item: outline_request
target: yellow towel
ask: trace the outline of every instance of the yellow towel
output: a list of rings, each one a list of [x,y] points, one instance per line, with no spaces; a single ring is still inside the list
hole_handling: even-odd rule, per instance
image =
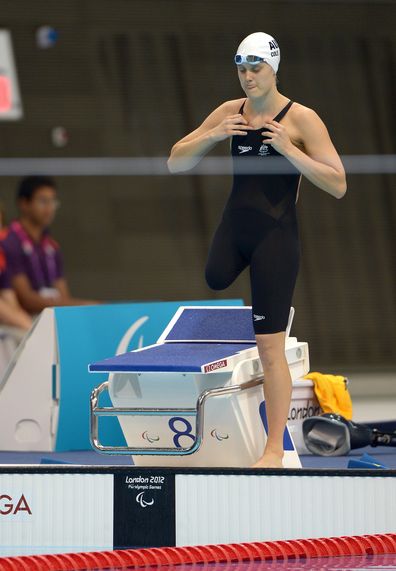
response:
[[[340,375],[324,374],[317,372],[311,372],[303,378],[312,380],[314,384],[314,390],[320,405],[324,413],[332,412],[341,415],[350,421],[352,418],[352,401],[347,387],[346,378]]]

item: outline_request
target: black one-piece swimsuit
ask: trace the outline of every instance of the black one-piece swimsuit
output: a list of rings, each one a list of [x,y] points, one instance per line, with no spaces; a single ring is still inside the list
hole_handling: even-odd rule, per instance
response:
[[[264,128],[247,131],[247,135],[233,135],[231,144],[234,172],[232,190],[225,206],[220,224],[215,232],[209,252],[204,276],[210,289],[219,290],[227,288],[248,265],[250,268],[252,317],[255,334],[275,333],[286,330],[300,262],[300,246],[296,208],[297,195],[301,174],[289,161],[269,144],[262,143],[267,136],[262,134]],[[240,166],[241,157],[253,157],[265,161],[267,157],[278,156],[279,167],[285,166],[287,173],[278,174],[261,173],[238,172],[237,162]],[[290,101],[274,119],[279,122],[294,102]],[[239,111],[242,115],[246,99]]]

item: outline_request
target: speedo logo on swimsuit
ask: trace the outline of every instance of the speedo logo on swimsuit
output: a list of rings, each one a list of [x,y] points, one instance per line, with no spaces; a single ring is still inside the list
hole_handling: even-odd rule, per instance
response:
[[[253,314],[254,320],[257,321],[265,319],[265,316],[261,315]]]
[[[240,154],[242,154],[251,150],[252,150],[252,147],[250,146],[240,146],[242,145],[238,146],[238,151],[239,149]]]
[[[263,156],[269,155],[270,154],[269,147],[268,145],[264,144],[262,144],[259,150],[258,155]]]

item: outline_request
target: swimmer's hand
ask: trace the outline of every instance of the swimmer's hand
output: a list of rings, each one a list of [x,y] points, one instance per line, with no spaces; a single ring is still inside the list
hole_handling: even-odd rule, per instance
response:
[[[254,128],[250,126],[245,118],[240,114],[235,114],[225,117],[216,127],[211,130],[211,135],[214,141],[218,142],[230,137],[234,135],[246,135],[249,130],[253,130]]]
[[[266,131],[261,132],[261,134],[269,138],[263,139],[263,143],[270,144],[274,149],[280,153],[285,155],[292,146],[293,148],[293,144],[284,125],[274,120],[272,120],[264,124]]]

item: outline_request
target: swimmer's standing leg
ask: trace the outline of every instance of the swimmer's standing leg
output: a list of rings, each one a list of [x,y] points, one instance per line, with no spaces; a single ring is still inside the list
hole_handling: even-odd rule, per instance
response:
[[[272,467],[279,468],[283,467],[282,459],[284,454],[283,447],[283,436],[288,417],[292,391],[292,381],[285,353],[285,342],[286,332],[282,331],[274,334],[256,334],[256,342],[264,373],[264,389],[268,427],[268,437],[263,454],[252,467]]]

